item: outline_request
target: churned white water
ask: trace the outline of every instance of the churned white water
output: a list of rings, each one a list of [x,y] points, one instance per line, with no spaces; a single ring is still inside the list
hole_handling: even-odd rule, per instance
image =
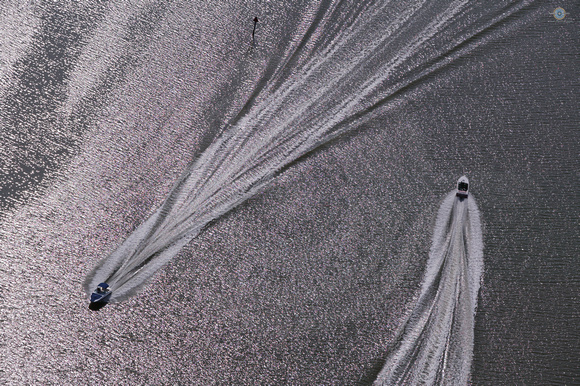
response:
[[[473,353],[474,329],[474,318],[477,306],[477,300],[483,268],[483,243],[479,213],[476,202],[472,196],[466,199],[457,198],[453,190],[443,201],[439,209],[433,235],[432,244],[419,298],[408,319],[400,331],[397,341],[375,383],[379,385],[423,384],[428,385],[456,385],[468,383]]]

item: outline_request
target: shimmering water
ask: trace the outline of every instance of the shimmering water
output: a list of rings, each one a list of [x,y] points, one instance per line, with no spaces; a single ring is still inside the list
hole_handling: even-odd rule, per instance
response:
[[[233,383],[351,384],[373,382],[389,357],[396,334],[419,300],[440,202],[461,174],[469,175],[481,214],[485,267],[475,320],[471,381],[475,384],[570,384],[578,382],[578,208],[578,39],[578,6],[574,4],[444,2],[432,7],[418,2],[142,2],[13,2],[0,5],[1,30],[0,79],[0,122],[4,139],[0,147],[2,225],[0,229],[0,328],[5,356],[0,380],[8,384],[91,383]],[[275,166],[273,177],[224,215],[215,218],[135,296],[96,313],[88,311],[82,283],[91,270],[119,247],[170,195],[176,181],[233,128],[261,130],[262,135],[300,133],[322,126],[332,134]],[[557,5],[567,10],[567,18],[558,22],[551,13]],[[255,47],[251,48],[252,18],[259,16]],[[244,117],[259,117],[257,107],[266,112],[254,127]]]
[[[220,217],[259,192],[284,168],[299,158],[360,124],[360,120],[401,90],[427,76],[441,66],[439,58],[447,54],[449,43],[425,58],[417,58],[428,40],[432,40],[453,22],[454,16],[467,8],[466,2],[457,1],[434,6],[418,3],[397,8],[381,3],[371,5],[324,47],[314,50],[297,46],[290,57],[274,65],[262,82],[266,86],[256,88],[240,114],[230,122],[193,163],[189,164],[159,209],[89,275],[86,282],[86,290],[89,295],[101,281],[110,284],[112,302],[127,299],[196,236],[210,222]],[[332,15],[333,5],[327,4],[317,11],[320,16]],[[458,46],[467,38],[453,35],[452,45]],[[291,62],[292,56],[307,57],[299,65]],[[316,43],[319,39],[303,39],[301,44]],[[336,19],[323,18],[321,23],[327,25]],[[362,117],[351,122],[356,115]],[[480,29],[489,27],[486,22]],[[421,71],[411,71],[416,66]],[[446,63],[454,58],[446,57]]]

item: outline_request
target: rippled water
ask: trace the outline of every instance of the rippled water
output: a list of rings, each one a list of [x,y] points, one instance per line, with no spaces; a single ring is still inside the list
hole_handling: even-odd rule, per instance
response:
[[[559,4],[568,15],[558,22],[551,13],[555,6],[532,2],[487,4],[452,2],[421,6],[421,2],[181,2],[13,2],[0,5],[0,122],[4,139],[0,147],[1,198],[0,257],[0,325],[5,361],[0,378],[6,384],[89,383],[257,383],[328,384],[373,383],[388,359],[397,333],[419,300],[439,204],[461,174],[468,175],[481,212],[485,267],[475,320],[471,382],[475,384],[570,384],[578,382],[578,208],[578,17],[580,10],[572,1]],[[164,202],[185,170],[199,164],[223,136],[256,130],[265,145],[275,129],[283,135],[301,134],[319,127],[327,134],[268,169],[276,174],[224,215],[212,215],[199,234],[135,296],[96,313],[88,311],[82,283],[91,270],[113,252]],[[252,18],[259,16],[255,45],[251,45]],[[241,165],[232,151],[231,167]]]

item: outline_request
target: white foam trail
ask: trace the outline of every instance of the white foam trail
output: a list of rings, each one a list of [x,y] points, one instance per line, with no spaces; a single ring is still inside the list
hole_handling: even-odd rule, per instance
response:
[[[455,190],[443,200],[438,213],[430,252],[419,298],[416,305],[397,338],[397,344],[389,354],[383,369],[375,381],[375,385],[464,385],[468,383],[473,353],[473,331],[477,300],[483,268],[483,245],[479,213],[475,200],[472,196],[464,200],[455,197]]]
[[[133,232],[121,246],[99,264],[87,278],[84,289],[90,293],[99,282],[108,282],[113,290],[112,301],[121,301],[134,294],[153,274],[173,257],[212,220],[216,219],[253,195],[272,179],[279,170],[291,162],[350,128],[347,124],[337,129],[338,124],[369,107],[385,96],[383,83],[396,71],[404,71],[407,60],[420,52],[422,46],[450,21],[465,6],[465,1],[451,1],[447,4],[425,10],[425,1],[400,8],[382,5],[370,9],[368,15],[360,15],[360,22],[335,39],[328,49],[322,51],[281,83],[273,82],[263,91],[264,97],[247,111],[246,115],[227,128],[185,172],[159,210]],[[412,80],[403,77],[391,85],[387,92],[394,93]],[[375,64],[371,70],[356,71],[371,62]],[[405,31],[412,37],[404,41]]]
[[[34,34],[40,27],[41,21],[35,12],[35,6],[30,2],[24,2],[16,0],[4,1],[0,5],[0,24],[2,27],[0,33],[0,90],[4,95],[4,90],[9,90],[13,85],[12,75],[14,71],[14,65],[25,56],[34,40]]]

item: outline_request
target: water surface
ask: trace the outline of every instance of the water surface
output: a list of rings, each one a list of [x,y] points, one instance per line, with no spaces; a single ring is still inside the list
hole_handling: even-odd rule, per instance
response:
[[[579,228],[578,165],[578,6],[571,1],[558,4],[569,13],[561,23],[552,16],[553,6],[534,2],[489,4],[454,2],[420,8],[418,1],[383,6],[383,2],[146,2],[109,1],[90,6],[76,3],[11,2],[1,5],[0,122],[5,139],[0,146],[2,185],[0,240],[0,332],[5,349],[3,383],[237,383],[345,384],[374,382],[387,359],[397,331],[419,299],[440,202],[462,174],[468,175],[481,212],[485,267],[475,320],[471,381],[475,384],[572,384],[578,381],[578,241]],[[264,129],[280,129],[293,113],[300,124],[287,129],[310,129],[337,119],[328,129],[339,134],[299,152],[250,197],[212,221],[135,296],[95,313],[88,311],[82,283],[93,267],[116,250],[166,200],[179,177],[224,133],[257,106],[266,106]],[[266,101],[291,84],[301,85],[299,93],[280,100],[277,111]],[[352,36],[338,56],[322,55],[347,37]],[[324,67],[306,83],[303,69],[323,63]],[[255,48],[250,50],[252,18],[259,17]],[[397,25],[398,36],[380,41],[387,25]],[[359,66],[347,67],[359,56],[364,59]],[[379,71],[389,64],[397,65],[391,72]],[[369,16],[379,8],[385,17]],[[407,22],[393,23],[409,14]],[[97,353],[107,354],[103,364]]]

